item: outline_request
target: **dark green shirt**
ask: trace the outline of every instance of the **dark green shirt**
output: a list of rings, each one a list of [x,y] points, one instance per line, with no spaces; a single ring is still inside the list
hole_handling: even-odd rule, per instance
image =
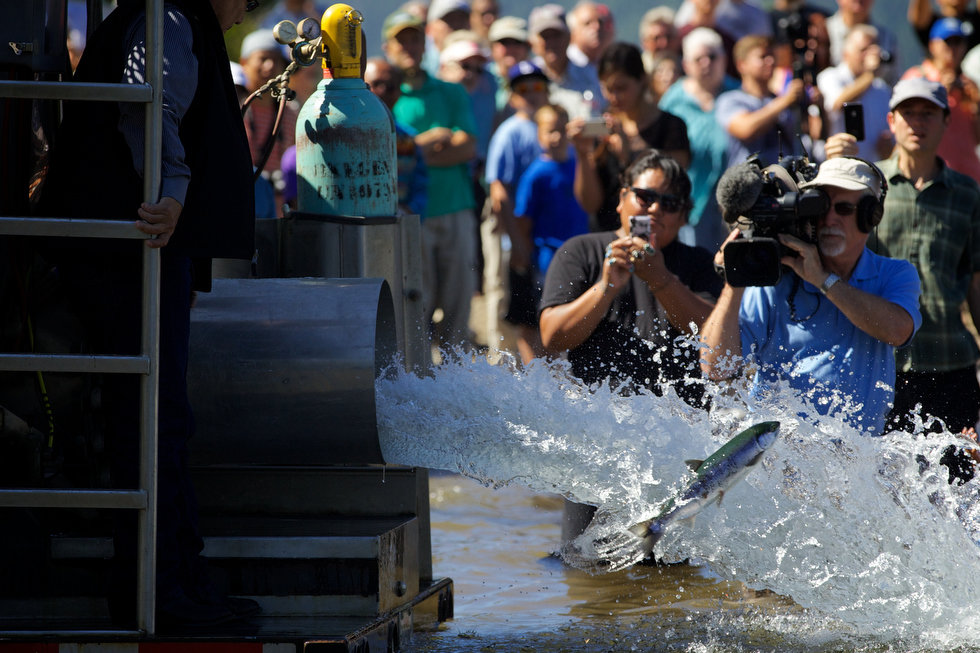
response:
[[[882,222],[868,239],[868,246],[877,253],[910,261],[919,273],[921,284],[920,308],[923,320],[921,327],[909,345],[896,351],[898,371],[924,372],[947,371],[973,366],[980,353],[974,339],[962,322],[961,306],[966,298],[972,275],[980,270],[980,188],[972,179],[949,168],[940,159],[938,175],[920,190],[899,172],[897,156],[878,163],[888,182]]]

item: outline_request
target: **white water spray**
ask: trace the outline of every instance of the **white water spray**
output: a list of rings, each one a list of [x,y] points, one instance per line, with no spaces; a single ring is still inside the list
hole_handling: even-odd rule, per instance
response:
[[[760,466],[727,494],[721,508],[708,507],[691,527],[677,526],[657,545],[656,554],[671,561],[689,558],[725,577],[792,597],[799,604],[835,619],[845,631],[888,641],[914,638],[939,649],[980,639],[980,625],[971,617],[980,594],[980,482],[949,486],[945,468],[935,463],[954,436],[915,437],[900,433],[875,438],[864,436],[834,420],[823,418],[813,425],[797,416],[815,412],[799,397],[786,391],[761,402],[715,394],[713,414],[695,410],[671,393],[661,398],[648,393],[624,397],[603,387],[593,394],[564,378],[562,366],[536,362],[521,373],[480,360],[443,364],[430,379],[404,375],[378,382],[378,417],[383,454],[388,462],[456,471],[493,487],[514,483],[599,506],[618,518],[604,528],[621,529],[652,516],[687,477],[686,459],[706,457],[740,429],[763,420],[781,421],[781,434]],[[749,415],[731,410],[742,402],[749,404]]]

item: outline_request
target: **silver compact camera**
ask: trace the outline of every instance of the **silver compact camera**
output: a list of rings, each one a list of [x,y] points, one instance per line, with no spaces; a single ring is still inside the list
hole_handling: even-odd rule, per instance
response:
[[[651,233],[651,217],[648,215],[635,215],[630,217],[630,232],[631,236],[639,237],[645,240],[649,240]]]

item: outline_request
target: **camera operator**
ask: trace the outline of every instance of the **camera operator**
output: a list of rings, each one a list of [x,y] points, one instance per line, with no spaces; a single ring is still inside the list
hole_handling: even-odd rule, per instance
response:
[[[838,416],[860,430],[881,435],[895,380],[894,348],[906,344],[922,322],[918,307],[919,281],[914,267],[907,262],[878,256],[865,247],[870,231],[880,219],[883,197],[887,188],[880,173],[870,164],[855,158],[837,158],[824,163],[813,180],[799,185],[803,188],[820,188],[827,194],[830,209],[816,220],[816,244],[782,233],[778,238],[787,251],[780,261],[789,270],[775,286],[736,288],[726,282],[716,306],[702,326],[702,369],[707,377],[720,381],[737,375],[743,356],[756,366],[753,393],[781,382],[810,395],[819,413]],[[714,259],[720,266],[724,248],[741,234],[735,229]],[[847,403],[834,399],[835,393]]]

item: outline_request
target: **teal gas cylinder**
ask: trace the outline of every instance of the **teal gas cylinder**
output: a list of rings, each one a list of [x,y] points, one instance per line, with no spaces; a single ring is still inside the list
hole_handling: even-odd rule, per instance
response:
[[[345,4],[335,4],[326,11],[321,20],[324,78],[300,111],[296,127],[297,181],[297,208],[303,212],[370,217],[393,216],[397,209],[397,175],[395,131],[391,113],[369,89],[361,77],[360,62],[362,45],[360,12]]]

